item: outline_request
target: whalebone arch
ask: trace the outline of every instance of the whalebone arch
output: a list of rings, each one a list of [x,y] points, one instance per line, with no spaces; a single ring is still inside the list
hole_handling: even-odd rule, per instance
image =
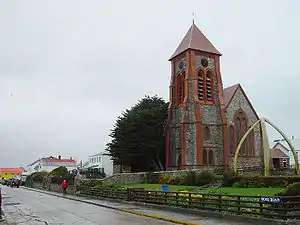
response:
[[[299,166],[297,156],[295,149],[292,144],[282,130],[274,124],[269,120],[265,118],[261,118],[253,124],[247,131],[243,136],[237,146],[234,157],[234,172],[237,176],[238,172],[238,159],[239,153],[244,143],[248,136],[255,127],[260,125],[261,126],[262,134],[262,142],[264,161],[264,175],[269,177],[270,173],[270,150],[267,133],[266,128],[266,123],[270,125],[273,128],[279,133],[281,134],[281,135],[287,143],[292,152],[294,160],[295,160],[295,174],[298,175],[299,173]]]

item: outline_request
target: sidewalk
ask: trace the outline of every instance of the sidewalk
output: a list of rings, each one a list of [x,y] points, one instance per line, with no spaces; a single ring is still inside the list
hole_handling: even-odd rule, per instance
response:
[[[190,225],[248,225],[252,224],[244,219],[238,222],[231,221],[224,218],[214,218],[201,216],[192,214],[182,213],[179,211],[184,211],[184,209],[176,209],[167,211],[161,208],[147,207],[147,205],[142,203],[128,202],[129,203],[104,200],[92,199],[85,197],[81,197],[70,195],[64,196],[59,193],[52,192],[36,189],[31,188],[23,187],[25,189],[42,193],[54,196],[71,200],[99,206],[115,210],[121,211],[138,215],[143,216],[154,218],[179,224]],[[267,223],[260,223],[260,221],[251,221],[256,223],[256,225],[263,224]],[[229,218],[228,214],[223,217]]]

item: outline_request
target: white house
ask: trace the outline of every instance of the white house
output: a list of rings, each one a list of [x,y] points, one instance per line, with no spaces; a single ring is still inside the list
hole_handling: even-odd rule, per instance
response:
[[[280,150],[289,157],[290,166],[293,167],[294,167],[295,163],[295,161],[291,150],[287,142],[283,139],[284,140],[276,140],[275,142],[275,146],[274,144],[273,149],[278,149]],[[300,165],[300,161],[298,156],[300,155],[300,139],[299,139],[292,137],[290,140],[290,141],[294,148],[295,148],[298,161],[299,166]]]
[[[97,153],[99,154],[95,154],[88,157],[88,163],[84,165],[84,168],[103,168],[106,175],[108,176],[112,175],[113,171],[113,166],[112,161],[111,161],[109,156],[105,155],[105,153]]]
[[[43,158],[39,159],[30,164],[26,167],[24,172],[25,172],[26,175],[29,175],[35,172],[39,172],[44,171],[50,172],[54,169],[59,167],[62,166],[66,167],[68,170],[69,171],[76,169],[76,161],[73,159],[72,158],[68,159],[62,159],[61,156],[58,156],[58,158],[50,156],[51,157]]]

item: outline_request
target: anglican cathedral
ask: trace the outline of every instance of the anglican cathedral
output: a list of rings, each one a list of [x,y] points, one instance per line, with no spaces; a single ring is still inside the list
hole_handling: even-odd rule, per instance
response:
[[[234,154],[238,143],[245,133],[247,129],[259,119],[257,114],[241,85],[237,84],[223,89],[222,78],[220,68],[220,60],[221,54],[204,35],[194,23],[193,23],[181,42],[169,60],[171,63],[171,73],[169,101],[166,141],[166,170],[188,169],[219,166],[232,167]],[[241,149],[238,160],[239,166],[246,167],[254,167],[263,165],[262,155],[261,130],[258,125],[247,138]]]

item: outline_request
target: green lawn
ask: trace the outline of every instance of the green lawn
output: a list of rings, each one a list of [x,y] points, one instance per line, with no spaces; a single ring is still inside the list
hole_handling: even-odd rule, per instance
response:
[[[145,188],[147,190],[155,190],[159,191],[162,190],[162,185],[160,184],[132,184],[130,185],[123,185],[121,186],[132,188]],[[196,186],[188,186],[172,185],[168,185],[169,187],[169,191],[192,191],[199,187]]]
[[[229,194],[257,196],[262,195],[271,196],[276,194],[282,191],[284,189],[282,188],[240,188],[220,187],[222,188],[217,188],[206,190],[198,190],[197,192],[205,194],[205,193],[214,192],[217,194]],[[136,188],[144,188],[147,190],[158,190],[158,191],[162,190],[161,185],[159,184],[133,184],[129,185],[121,185],[125,187]],[[169,187],[169,191],[189,191],[191,192],[200,187],[195,186],[186,186],[172,185],[168,185]]]
[[[270,196],[274,195],[282,191],[284,189],[282,188],[236,188],[224,187],[220,187],[222,188],[218,188],[210,190],[199,190],[199,192],[204,194],[206,193],[210,193],[208,192],[213,191],[216,193],[223,194],[242,195],[257,196],[261,195]]]

